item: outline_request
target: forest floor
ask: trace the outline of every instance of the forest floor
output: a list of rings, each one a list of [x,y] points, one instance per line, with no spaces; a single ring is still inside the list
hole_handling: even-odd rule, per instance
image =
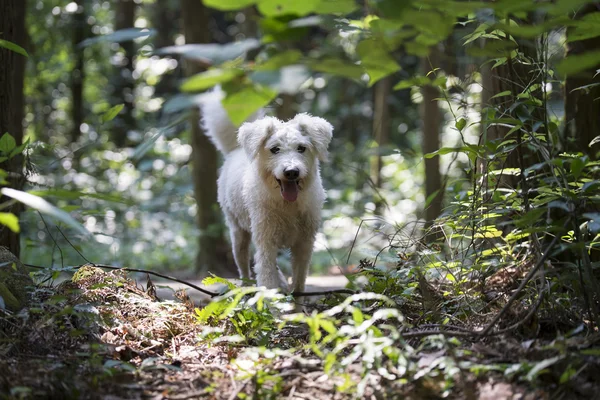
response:
[[[191,289],[188,285],[176,282],[165,280],[157,280],[153,282],[156,286],[156,295],[161,299],[172,300],[176,299],[175,294],[178,290],[187,289],[187,293],[190,298],[195,304],[200,305],[205,303],[210,300],[209,296],[196,290]],[[346,287],[348,280],[343,274],[322,276],[308,276],[306,282],[306,292],[339,289]],[[185,281],[196,286],[204,287],[201,280],[187,280]],[[214,285],[218,287],[211,289],[218,290],[223,285]],[[239,280],[231,280],[234,284],[239,284]],[[145,282],[140,282],[140,284],[145,285]]]
[[[600,398],[600,387],[597,380],[600,370],[599,334],[573,335],[562,340],[523,340],[521,335],[500,335],[483,340],[464,338],[449,347],[419,347],[420,337],[406,340],[408,366],[403,376],[391,377],[375,364],[365,371],[366,352],[337,369],[332,369],[329,357],[319,357],[309,328],[303,324],[255,324],[252,318],[264,318],[264,313],[237,314],[235,326],[239,328],[240,315],[248,315],[245,340],[210,340],[214,332],[231,328],[232,319],[211,319],[212,323],[199,323],[201,314],[189,298],[180,294],[177,300],[158,300],[153,284],[147,291],[121,271],[105,272],[97,268],[83,267],[72,280],[50,287],[37,287],[29,307],[15,315],[0,310],[0,398],[99,399],[332,399],[366,398],[371,399],[559,399]],[[308,304],[304,312],[314,315],[333,306],[329,304]],[[407,304],[402,310],[407,319],[418,312],[415,304]],[[351,355],[356,344],[349,343],[340,355]],[[320,277],[319,286],[332,287],[331,283]]]

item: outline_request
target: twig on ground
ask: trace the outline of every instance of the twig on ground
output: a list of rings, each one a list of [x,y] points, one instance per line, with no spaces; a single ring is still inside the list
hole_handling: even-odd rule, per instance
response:
[[[187,281],[179,279],[175,277],[166,275],[153,271],[141,269],[124,267],[120,267],[102,264],[96,264],[92,262],[88,262],[90,263],[72,267],[76,270],[88,265],[99,268],[114,270],[121,270],[131,272],[136,272],[149,274],[185,285],[209,296],[212,298],[223,295],[228,292],[219,293],[207,290]],[[295,292],[291,293],[291,296],[296,297],[303,297],[324,295],[337,294],[356,294],[355,291],[348,289],[333,289],[333,290],[310,292]],[[25,266],[38,269],[47,269],[49,268],[30,264],[24,264]]]

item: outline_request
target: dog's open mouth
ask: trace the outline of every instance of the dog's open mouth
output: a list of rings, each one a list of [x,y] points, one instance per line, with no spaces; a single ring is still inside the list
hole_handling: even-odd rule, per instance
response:
[[[282,197],[287,201],[292,202],[296,201],[299,191],[299,186],[300,180],[293,181],[276,179],[280,187]]]

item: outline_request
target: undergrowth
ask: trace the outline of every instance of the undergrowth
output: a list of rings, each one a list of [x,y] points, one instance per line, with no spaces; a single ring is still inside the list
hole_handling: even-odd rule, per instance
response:
[[[286,314],[284,309],[291,298],[276,292],[237,287],[196,313],[198,321],[211,327],[201,340],[244,350],[235,357],[253,379],[255,392],[263,398],[277,398],[290,390],[281,381],[277,364],[291,359],[309,369],[317,364],[332,381],[334,392],[357,397],[393,398],[401,393],[408,396],[471,398],[482,389],[473,382],[492,376],[514,382],[525,382],[556,396],[589,396],[586,371],[598,371],[597,331],[600,321],[597,261],[600,238],[598,162],[589,151],[580,150],[564,137],[559,117],[549,114],[549,82],[556,82],[547,58],[548,44],[545,36],[537,43],[535,56],[520,50],[520,43],[503,29],[477,29],[467,40],[483,35],[490,41],[512,42],[516,50],[504,51],[492,61],[495,78],[507,82],[508,89],[495,95],[488,106],[478,109],[481,100],[466,88],[481,82],[482,74],[474,73],[464,81],[450,85],[441,71],[433,71],[437,79],[423,81],[437,86],[455,119],[455,128],[462,138],[456,147],[441,149],[424,157],[459,156],[467,179],[449,184],[446,192],[447,206],[443,214],[420,232],[422,239],[401,239],[407,226],[399,226],[387,239],[384,257],[361,261],[357,274],[348,277],[357,294],[342,298],[326,298],[301,313]],[[469,139],[467,131],[475,126],[484,129],[477,142]],[[468,121],[468,110],[478,110],[482,120]]]

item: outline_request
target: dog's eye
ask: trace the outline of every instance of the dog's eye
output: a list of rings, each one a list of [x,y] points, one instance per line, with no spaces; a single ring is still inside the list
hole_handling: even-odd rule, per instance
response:
[[[270,149],[271,153],[275,154],[279,153],[280,149],[280,148],[276,146],[274,147],[273,147]]]
[[[306,149],[306,147],[301,145],[299,147],[298,145],[297,151],[300,153],[304,153]]]

